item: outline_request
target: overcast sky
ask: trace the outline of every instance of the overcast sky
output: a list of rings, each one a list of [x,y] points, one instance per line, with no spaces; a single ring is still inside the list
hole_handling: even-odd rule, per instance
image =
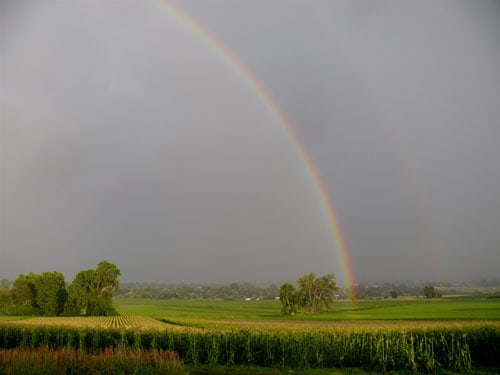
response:
[[[338,254],[317,194],[299,153],[255,91],[224,56],[158,0],[49,0],[0,0],[0,277],[13,279],[20,273],[60,270],[70,282],[78,270],[91,268],[104,258],[122,268],[122,281],[183,282],[277,282],[294,279],[308,272],[335,273],[340,284],[344,282]],[[238,59],[267,90],[285,115],[319,171],[335,204],[348,246],[356,280],[446,280],[500,278],[500,3],[493,1],[397,1],[199,0],[175,2]]]

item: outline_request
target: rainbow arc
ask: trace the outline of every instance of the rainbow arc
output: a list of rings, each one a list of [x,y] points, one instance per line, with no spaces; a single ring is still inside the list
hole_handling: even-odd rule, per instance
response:
[[[266,89],[242,62],[212,34],[190,15],[176,5],[164,0],[158,0],[162,7],[188,27],[196,36],[200,38],[236,71],[240,77],[256,94],[263,105],[267,108],[281,128],[286,136],[300,156],[304,168],[317,194],[337,251],[342,271],[342,277],[346,287],[351,287],[355,285],[355,280],[347,243],[333,202],[328,192],[319,172],[310,156],[294,130],[292,125]]]

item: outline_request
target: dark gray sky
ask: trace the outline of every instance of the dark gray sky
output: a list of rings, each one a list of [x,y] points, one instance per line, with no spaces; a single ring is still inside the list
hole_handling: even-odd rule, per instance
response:
[[[1,0],[0,9],[0,276],[12,279],[20,273],[60,270],[70,282],[77,270],[93,267],[103,258],[119,265],[125,281],[185,282],[291,281],[308,272],[334,273],[343,284],[340,261],[317,195],[296,149],[256,93],[225,58],[157,0],[50,1]],[[364,280],[500,278],[500,5],[494,1],[319,1],[199,0],[175,2],[236,56],[266,88],[287,117],[317,167],[336,206],[350,251],[355,278]]]

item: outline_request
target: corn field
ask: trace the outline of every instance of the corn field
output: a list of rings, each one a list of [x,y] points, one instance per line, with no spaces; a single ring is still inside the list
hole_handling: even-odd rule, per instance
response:
[[[176,352],[187,365],[207,365],[211,366],[244,365],[271,367],[286,369],[290,368],[335,367],[362,367],[377,371],[404,370],[429,372],[441,368],[460,372],[468,371],[474,366],[500,366],[498,351],[500,347],[500,325],[496,323],[480,323],[468,326],[434,326],[419,328],[384,326],[383,330],[374,325],[372,330],[368,325],[361,329],[321,330],[303,329],[297,326],[295,330],[235,329],[226,332],[208,329],[143,330],[129,328],[138,324],[135,319],[123,317],[101,318],[99,327],[89,328],[27,324],[0,324],[0,348],[35,348],[45,346],[54,349],[69,347],[90,352],[96,352],[109,348],[126,348],[148,350],[164,350]]]

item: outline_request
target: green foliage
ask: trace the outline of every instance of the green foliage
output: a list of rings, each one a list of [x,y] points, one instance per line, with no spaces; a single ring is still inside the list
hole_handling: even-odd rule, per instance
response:
[[[65,315],[70,316],[77,316],[83,314],[93,316],[118,315],[112,305],[112,301],[115,291],[118,291],[120,270],[113,263],[103,261],[98,264],[97,268],[79,272],[75,278],[74,282],[66,289],[64,277],[60,272],[45,272],[41,274],[30,273],[26,275],[20,274],[13,284],[6,298],[4,289],[0,289],[0,307],[4,313],[15,315],[32,315],[55,316]]]
[[[20,316],[30,316],[39,315],[39,312],[30,305],[17,305],[9,304],[11,305],[5,307],[2,309],[2,313],[9,315]]]
[[[36,294],[35,281],[38,276],[32,272],[27,275],[20,274],[16,280],[14,281],[13,286],[10,292],[11,294],[12,301],[14,305],[31,305],[35,309],[37,308],[36,303]]]
[[[147,298],[170,299],[212,299],[241,300],[247,298],[258,299],[275,299],[279,294],[279,288],[274,284],[266,286],[246,282],[244,283],[231,283],[230,285],[200,284],[170,284],[148,283],[120,283],[120,290],[115,296],[121,298]]]
[[[98,265],[97,269],[92,269],[81,271],[76,275],[75,279],[68,289],[68,296],[64,314],[69,316],[72,315],[79,315],[83,312],[85,316],[98,316],[117,315],[112,305],[113,296],[115,291],[118,291],[119,285],[118,277],[121,271],[113,264],[106,261],[101,261]]]
[[[441,298],[442,296],[442,294],[438,292],[434,286],[426,285],[423,290],[423,291],[425,298],[429,299],[436,298]]]
[[[45,272],[34,279],[34,284],[36,292],[36,304],[41,315],[50,316],[58,316],[62,314],[67,297],[67,292],[66,292],[64,276],[58,272]]]
[[[286,283],[281,286],[280,291],[280,300],[282,304],[282,312],[287,315],[293,315],[296,313],[297,305],[295,295],[296,288],[290,283]]]
[[[54,316],[61,315],[66,298],[66,293],[64,277],[60,272],[45,272],[40,275],[32,272],[27,275],[20,274],[14,282],[10,292],[11,298],[14,308],[9,310],[12,312],[28,312],[27,306],[31,306],[30,312],[50,316]]]
[[[309,312],[317,312],[329,308],[333,302],[334,298],[334,293],[339,290],[334,280],[333,274],[328,274],[318,278],[313,272],[298,279],[298,283],[301,288],[302,305],[308,308]]]
[[[0,289],[10,290],[9,289],[11,288],[11,283],[8,279],[4,278],[3,277],[0,281]]]
[[[280,290],[280,297],[283,307],[282,312],[288,315],[294,315],[298,306],[307,308],[309,312],[315,313],[330,308],[334,300],[334,293],[339,290],[334,280],[333,274],[328,274],[318,278],[315,273],[310,273],[296,280],[301,288],[297,292],[291,283],[283,284]]]
[[[0,309],[4,308],[10,305],[11,299],[10,295],[8,291],[4,289],[0,289]]]
[[[65,308],[64,315],[71,316],[76,316],[81,315],[83,309],[86,311],[91,303],[89,300],[93,291],[92,285],[95,272],[95,270],[91,270],[81,271],[77,274],[73,282],[68,288],[68,296]]]

